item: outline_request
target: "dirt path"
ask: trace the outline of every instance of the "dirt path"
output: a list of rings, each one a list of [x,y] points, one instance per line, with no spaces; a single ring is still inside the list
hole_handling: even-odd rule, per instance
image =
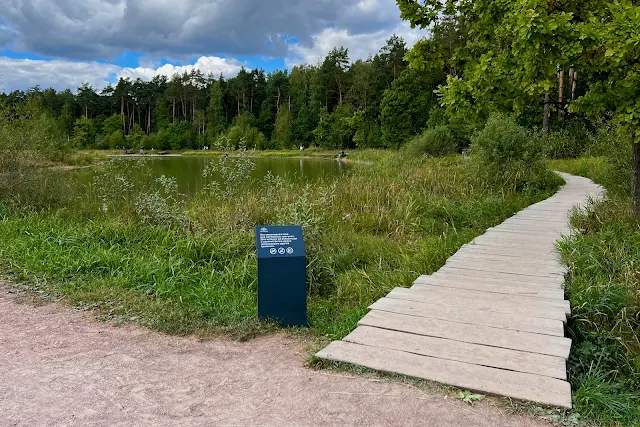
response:
[[[0,426],[278,426],[546,426],[546,422],[525,417],[506,414],[487,399],[472,407],[439,393],[423,392],[409,386],[384,380],[351,376],[335,372],[310,370],[303,366],[305,355],[304,343],[292,338],[274,335],[242,343],[220,340],[202,342],[195,339],[166,336],[136,326],[116,327],[96,322],[89,315],[53,304],[39,307],[17,302],[15,294],[0,283]]]

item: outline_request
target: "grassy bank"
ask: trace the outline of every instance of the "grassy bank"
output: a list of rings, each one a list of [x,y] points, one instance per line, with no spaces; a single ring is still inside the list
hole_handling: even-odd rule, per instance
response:
[[[328,159],[336,158],[339,150],[328,151],[324,149],[314,148],[308,148],[302,151],[298,150],[247,150],[245,155],[252,157],[308,157]],[[228,151],[222,151],[210,150],[204,151],[200,150],[198,151],[185,151],[181,152],[181,155],[186,156],[218,156],[228,154]],[[356,157],[361,150],[357,150],[350,153],[345,160],[351,158],[355,155]]]
[[[580,158],[580,159],[552,161],[550,165],[555,169],[590,178],[607,188],[608,199],[591,207],[588,213],[575,214],[571,222],[581,232],[561,241],[560,248],[563,259],[570,268],[566,281],[566,288],[572,307],[572,317],[569,330],[574,341],[568,367],[574,392],[575,410],[581,414],[604,425],[640,425],[640,221],[631,217],[631,204],[625,170],[620,170],[606,158]]]
[[[308,251],[309,322],[313,333],[335,339],[349,332],[371,303],[397,286],[407,286],[420,274],[434,272],[459,246],[531,203],[550,195],[554,190],[527,193],[499,192],[482,182],[470,162],[459,157],[411,159],[397,153],[371,151],[358,153],[352,157],[374,163],[357,167],[340,180],[324,179],[311,185],[270,176],[249,187],[240,173],[248,159],[220,159],[219,167],[228,168],[227,183],[222,187],[214,185],[185,204],[176,196],[171,182],[130,182],[126,170],[106,168],[87,199],[66,189],[64,201],[47,202],[47,208],[37,210],[38,200],[23,201],[22,207],[4,203],[0,224],[0,255],[4,272],[27,287],[43,294],[61,296],[75,306],[97,308],[107,317],[136,322],[170,333],[230,333],[238,337],[252,336],[266,326],[256,321],[256,264],[253,229],[256,224],[302,224]],[[120,162],[131,167],[133,162]],[[46,194],[57,192],[53,187]]]

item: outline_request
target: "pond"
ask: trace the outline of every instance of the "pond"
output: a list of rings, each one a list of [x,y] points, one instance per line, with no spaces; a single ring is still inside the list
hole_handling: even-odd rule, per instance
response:
[[[256,180],[264,178],[269,172],[273,175],[306,182],[326,178],[338,177],[349,170],[351,166],[344,162],[331,159],[264,157],[248,158],[255,164],[250,176]],[[173,156],[175,157],[147,157],[143,159],[137,157],[133,158],[121,158],[127,161],[145,161],[156,177],[164,176],[176,178],[179,192],[188,195],[193,195],[202,189],[207,181],[203,176],[203,172],[208,162],[216,162],[221,159],[215,156],[205,157]],[[95,172],[94,168],[83,170],[80,174],[80,180],[84,183],[90,183]]]

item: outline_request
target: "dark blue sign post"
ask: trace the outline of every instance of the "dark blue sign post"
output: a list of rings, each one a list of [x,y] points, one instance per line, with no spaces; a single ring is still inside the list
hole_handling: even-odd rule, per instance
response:
[[[278,321],[285,326],[307,326],[306,287],[306,255],[301,226],[256,226],[256,239],[258,262],[258,315],[260,319]]]

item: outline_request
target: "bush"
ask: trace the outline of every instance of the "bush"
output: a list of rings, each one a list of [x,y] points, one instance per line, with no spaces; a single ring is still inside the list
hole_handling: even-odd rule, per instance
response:
[[[456,153],[457,147],[453,134],[447,126],[440,125],[430,129],[425,130],[422,134],[411,139],[403,148],[403,152],[410,156],[420,156],[424,155],[439,156]]]
[[[573,132],[567,129],[563,129],[559,131],[550,132],[545,139],[545,150],[547,157],[556,159],[563,158],[576,158],[583,154],[587,147],[587,140],[576,136]]]
[[[479,172],[487,182],[500,186],[505,190],[512,189],[516,191],[534,191],[551,188],[557,185],[560,178],[548,171],[545,164],[542,142],[541,138],[522,127],[518,125],[512,116],[494,115],[489,118],[484,128],[472,137],[472,152],[479,167]]]
[[[591,133],[587,127],[584,119],[580,117],[568,117],[561,123],[562,127],[560,130],[552,131],[545,137],[545,152],[547,157],[556,159],[561,158],[576,158],[584,154],[587,150],[590,143]]]

